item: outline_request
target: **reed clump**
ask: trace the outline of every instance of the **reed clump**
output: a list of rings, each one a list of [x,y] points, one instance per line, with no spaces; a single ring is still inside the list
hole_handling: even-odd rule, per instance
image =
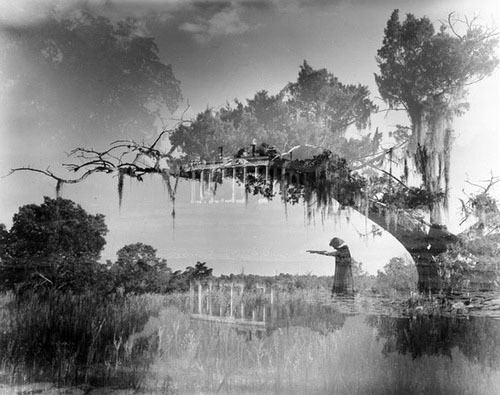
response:
[[[0,299],[0,368],[3,374],[3,381],[11,384],[47,380],[59,385],[74,385],[84,383],[96,386],[109,385],[116,385],[133,388],[139,386],[154,355],[156,338],[134,340],[133,334],[141,331],[145,324],[169,303],[183,304],[183,299],[174,297],[168,302],[164,296],[156,295],[103,296],[97,293],[75,294],[51,291],[41,295],[34,293],[24,294],[22,298],[17,298],[10,294],[4,294]]]

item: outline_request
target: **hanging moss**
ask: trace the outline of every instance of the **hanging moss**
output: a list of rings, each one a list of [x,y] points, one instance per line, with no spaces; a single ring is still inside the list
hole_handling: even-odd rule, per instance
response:
[[[61,193],[63,184],[63,181],[61,180],[57,180],[56,187],[56,191],[55,189],[56,194],[56,198],[57,198],[61,197]]]
[[[172,187],[170,180],[171,177],[168,171],[162,171],[161,174],[163,180],[167,188],[168,193],[172,207],[171,215],[174,220],[175,218],[176,213],[175,211],[175,207],[176,193],[178,182],[180,176],[180,172],[176,175],[176,179],[174,187]]]
[[[123,194],[123,188],[124,182],[125,170],[121,169],[119,169],[118,174],[118,189],[119,205],[119,209],[121,209]]]

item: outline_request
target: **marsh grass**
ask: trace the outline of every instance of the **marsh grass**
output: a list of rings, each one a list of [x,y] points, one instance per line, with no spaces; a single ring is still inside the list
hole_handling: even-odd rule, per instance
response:
[[[17,300],[7,295],[0,299],[0,355],[4,379],[11,383],[48,381],[61,385],[88,384],[95,387],[132,389],[149,393],[301,394],[490,394],[500,387],[500,370],[498,366],[481,364],[465,355],[455,346],[448,355],[424,355],[414,358],[409,354],[387,352],[386,341],[376,326],[370,324],[365,316],[328,309],[306,307],[309,302],[326,302],[329,294],[302,291],[295,293],[280,293],[275,300],[285,313],[286,326],[272,328],[266,335],[237,330],[228,325],[190,320],[188,295],[151,295],[103,298],[91,295],[52,294],[43,298],[31,295],[23,300]],[[249,304],[259,305],[267,296],[251,295],[242,297]],[[303,320],[293,319],[300,315],[305,316]]]
[[[13,383],[23,383],[44,380],[52,381],[58,385],[86,383],[93,385],[117,385],[134,388],[139,386],[153,356],[155,338],[144,338],[134,341],[133,334],[140,331],[152,316],[157,315],[168,303],[163,296],[151,295],[122,297],[114,296],[103,297],[95,294],[75,295],[67,293],[51,292],[41,296],[34,293],[17,298],[5,293],[0,299],[0,365],[4,382]],[[173,299],[178,306],[184,303],[183,298]]]

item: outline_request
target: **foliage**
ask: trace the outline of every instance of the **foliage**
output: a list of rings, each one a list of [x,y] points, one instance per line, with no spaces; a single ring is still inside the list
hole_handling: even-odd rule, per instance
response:
[[[0,263],[5,261],[9,258],[8,247],[9,237],[9,233],[5,225],[4,223],[0,224]]]
[[[104,222],[104,216],[100,214],[93,215],[86,213],[84,209],[70,200],[60,198],[54,199],[46,197],[41,205],[31,204],[21,207],[18,213],[13,216],[13,225],[7,235],[4,229],[5,250],[2,256],[2,288],[22,290],[42,288],[49,288],[83,290],[88,285],[95,282],[100,282],[103,275],[103,282],[106,276],[103,269],[97,262],[105,243],[104,237],[107,232],[107,228]]]
[[[480,188],[480,191],[475,193],[467,194],[467,199],[461,199],[463,217],[461,223],[462,224],[470,218],[475,218],[476,222],[468,231],[468,233],[475,233],[479,236],[497,233],[500,231],[500,211],[497,200],[491,196],[490,189],[500,180],[497,178],[491,177],[486,186],[469,183],[470,184]]]
[[[110,266],[109,270],[113,280],[115,288],[120,287],[126,293],[165,293],[168,289],[168,285],[173,273],[167,266],[167,260],[156,257],[156,251],[152,246],[141,243],[136,243],[123,246],[117,253],[118,260]]]
[[[498,289],[500,285],[500,264],[497,259],[500,253],[500,235],[496,234],[478,237],[475,233],[470,239],[467,234],[463,234],[460,242],[452,246],[445,252],[439,255],[436,260],[443,289],[447,292],[465,290],[491,290]]]
[[[131,18],[114,23],[105,17],[97,16],[86,10],[81,10],[66,17],[58,17],[56,13],[36,24],[27,25],[5,26],[3,30],[9,40],[3,49],[4,77],[11,82],[6,93],[9,97],[6,122],[13,128],[44,130],[85,135],[91,130],[102,135],[135,134],[139,131],[151,133],[156,130],[154,122],[164,110],[174,111],[181,97],[179,81],[175,78],[171,66],[163,63],[160,58],[158,48],[153,38],[141,35],[139,23]]]
[[[191,283],[197,281],[206,279],[211,277],[213,269],[208,267],[206,262],[198,262],[194,266],[188,266],[184,271],[178,270],[174,272],[168,267],[166,259],[156,257],[156,251],[152,246],[141,243],[134,243],[122,247],[117,253],[117,261],[108,265],[109,269],[109,277],[114,289],[120,290],[120,292],[127,294],[131,293],[136,294],[155,293],[162,294],[188,291]]]
[[[395,180],[388,176],[385,175],[381,177],[371,177],[370,180],[371,194],[377,197],[378,201],[389,207],[414,210],[415,209],[428,209],[435,203],[444,199],[444,192],[431,192],[424,184],[419,187],[407,186]]]
[[[179,271],[174,272],[172,277],[168,285],[168,292],[184,292],[189,290],[190,283],[201,280],[206,279],[211,277],[213,269],[212,268],[208,268],[206,262],[197,262],[194,267],[190,266],[186,268],[183,272]]]
[[[282,188],[278,191],[273,190],[271,181],[266,181],[264,177],[260,175],[256,177],[252,174],[248,175],[245,186],[247,193],[258,194],[270,199],[274,197],[277,193],[281,194],[284,201],[293,204],[303,201],[307,203],[309,208],[314,205],[320,208],[331,207],[334,199],[343,207],[352,206],[358,203],[363,190],[366,185],[366,180],[363,176],[351,171],[346,160],[326,150],[319,154],[307,159],[295,159],[287,163],[287,167],[294,172],[294,176],[287,180],[278,179]],[[278,164],[282,160],[278,159],[271,162]]]
[[[403,105],[415,123],[423,111],[432,112],[449,111],[453,114],[461,112],[465,107],[465,103],[461,101],[466,93],[466,85],[490,75],[499,62],[494,50],[498,41],[497,36],[491,31],[472,22],[466,25],[466,32],[460,35],[457,31],[457,24],[450,15],[448,26],[442,25],[438,33],[428,18],[417,18],[409,13],[403,23],[399,19],[399,11],[395,10],[388,21],[382,46],[376,56],[381,71],[375,77],[382,98],[392,107]]]
[[[384,267],[383,271],[378,271],[374,288],[379,293],[392,296],[394,293],[401,294],[408,294],[412,291],[416,291],[418,277],[416,268],[414,264],[408,262],[404,259],[399,257],[394,257]]]
[[[361,294],[369,293],[373,292],[375,281],[375,276],[370,274],[363,269],[363,263],[352,259],[352,265],[353,281],[355,290]]]
[[[411,121],[412,131],[407,152],[408,159],[412,159],[415,168],[421,176],[425,188],[433,194],[444,193],[444,199],[433,201],[430,206],[431,223],[443,225],[449,190],[450,168],[450,156],[453,138],[451,121],[454,117],[463,113],[469,106],[465,101],[467,86],[490,75],[499,63],[495,50],[498,40],[495,32],[478,25],[475,18],[471,21],[465,19],[465,32],[460,34],[458,21],[450,14],[448,20],[448,26],[442,25],[437,33],[428,17],[418,18],[409,13],[403,23],[399,19],[399,10],[394,10],[385,29],[382,47],[377,51],[377,60],[380,71],[375,77],[381,96],[391,108],[405,109]]]
[[[335,150],[339,155],[355,146],[356,156],[362,156],[368,152],[373,152],[375,139],[347,139],[342,135],[351,124],[361,129],[367,127],[371,113],[376,109],[370,99],[367,87],[359,85],[345,85],[325,69],[315,70],[305,61],[299,71],[297,81],[286,85],[278,95],[271,95],[265,90],[258,91],[246,104],[236,101],[234,109],[230,104],[218,111],[208,109],[197,115],[196,119],[188,125],[182,124],[169,135],[172,146],[180,148],[183,153],[193,158],[197,157],[204,161],[218,159],[219,147],[223,147],[225,152],[234,153],[243,147],[249,147],[254,140],[258,143],[264,142],[270,146],[277,147],[278,152],[283,152],[294,146],[307,144]]]
[[[371,114],[377,109],[369,98],[369,92],[367,86],[343,84],[331,73],[324,69],[314,70],[305,60],[300,67],[297,82],[288,85],[287,89],[291,96],[288,102],[294,114],[309,121],[321,122],[334,133],[341,134],[351,125],[355,124],[359,129],[367,127]]]
[[[13,224],[9,232],[10,248],[14,258],[20,258],[27,257],[35,259],[39,257],[49,257],[55,254],[60,254],[64,258],[78,258],[98,259],[105,244],[104,237],[108,230],[104,222],[104,216],[100,214],[93,215],[89,214],[80,206],[68,199],[44,197],[42,205],[31,204],[21,207],[18,213],[13,216]]]
[[[235,148],[231,141],[231,137],[234,131],[234,125],[230,122],[224,121],[215,113],[212,110],[208,109],[203,112],[198,114],[195,120],[188,125],[184,124],[179,125],[170,135],[170,142],[172,146],[180,148],[182,152],[189,155],[191,159],[208,160],[218,157],[219,147],[223,146],[227,149]]]

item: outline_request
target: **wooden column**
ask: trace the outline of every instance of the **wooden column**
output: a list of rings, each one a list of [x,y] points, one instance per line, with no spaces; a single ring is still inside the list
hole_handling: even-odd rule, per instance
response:
[[[233,317],[233,283],[231,283],[230,290],[230,312],[229,316],[232,317]]]
[[[240,311],[241,319],[244,319],[245,315],[244,314],[244,307],[243,296],[244,286],[242,283],[240,290]]]
[[[208,185],[210,195],[210,199],[209,202],[212,203],[214,202],[214,192],[212,187],[211,189],[211,182],[212,184],[214,170],[212,168],[209,172]]]
[[[212,281],[209,281],[208,287],[207,302],[207,314],[212,315]]]
[[[198,280],[197,284],[198,290],[198,314],[202,314],[202,286],[200,282]]]
[[[223,290],[224,292],[224,287],[222,286],[221,288],[221,284],[220,282],[218,286],[219,298],[219,316],[222,317],[223,317],[224,313],[223,303],[224,299],[223,297],[224,295]],[[222,289],[222,293],[221,291]]]
[[[192,283],[190,280],[189,289],[189,299],[190,309],[190,313],[193,313],[194,307],[194,288]]]
[[[200,191],[199,189],[200,195],[200,200],[203,201],[204,197],[204,172],[202,169],[200,172]]]

